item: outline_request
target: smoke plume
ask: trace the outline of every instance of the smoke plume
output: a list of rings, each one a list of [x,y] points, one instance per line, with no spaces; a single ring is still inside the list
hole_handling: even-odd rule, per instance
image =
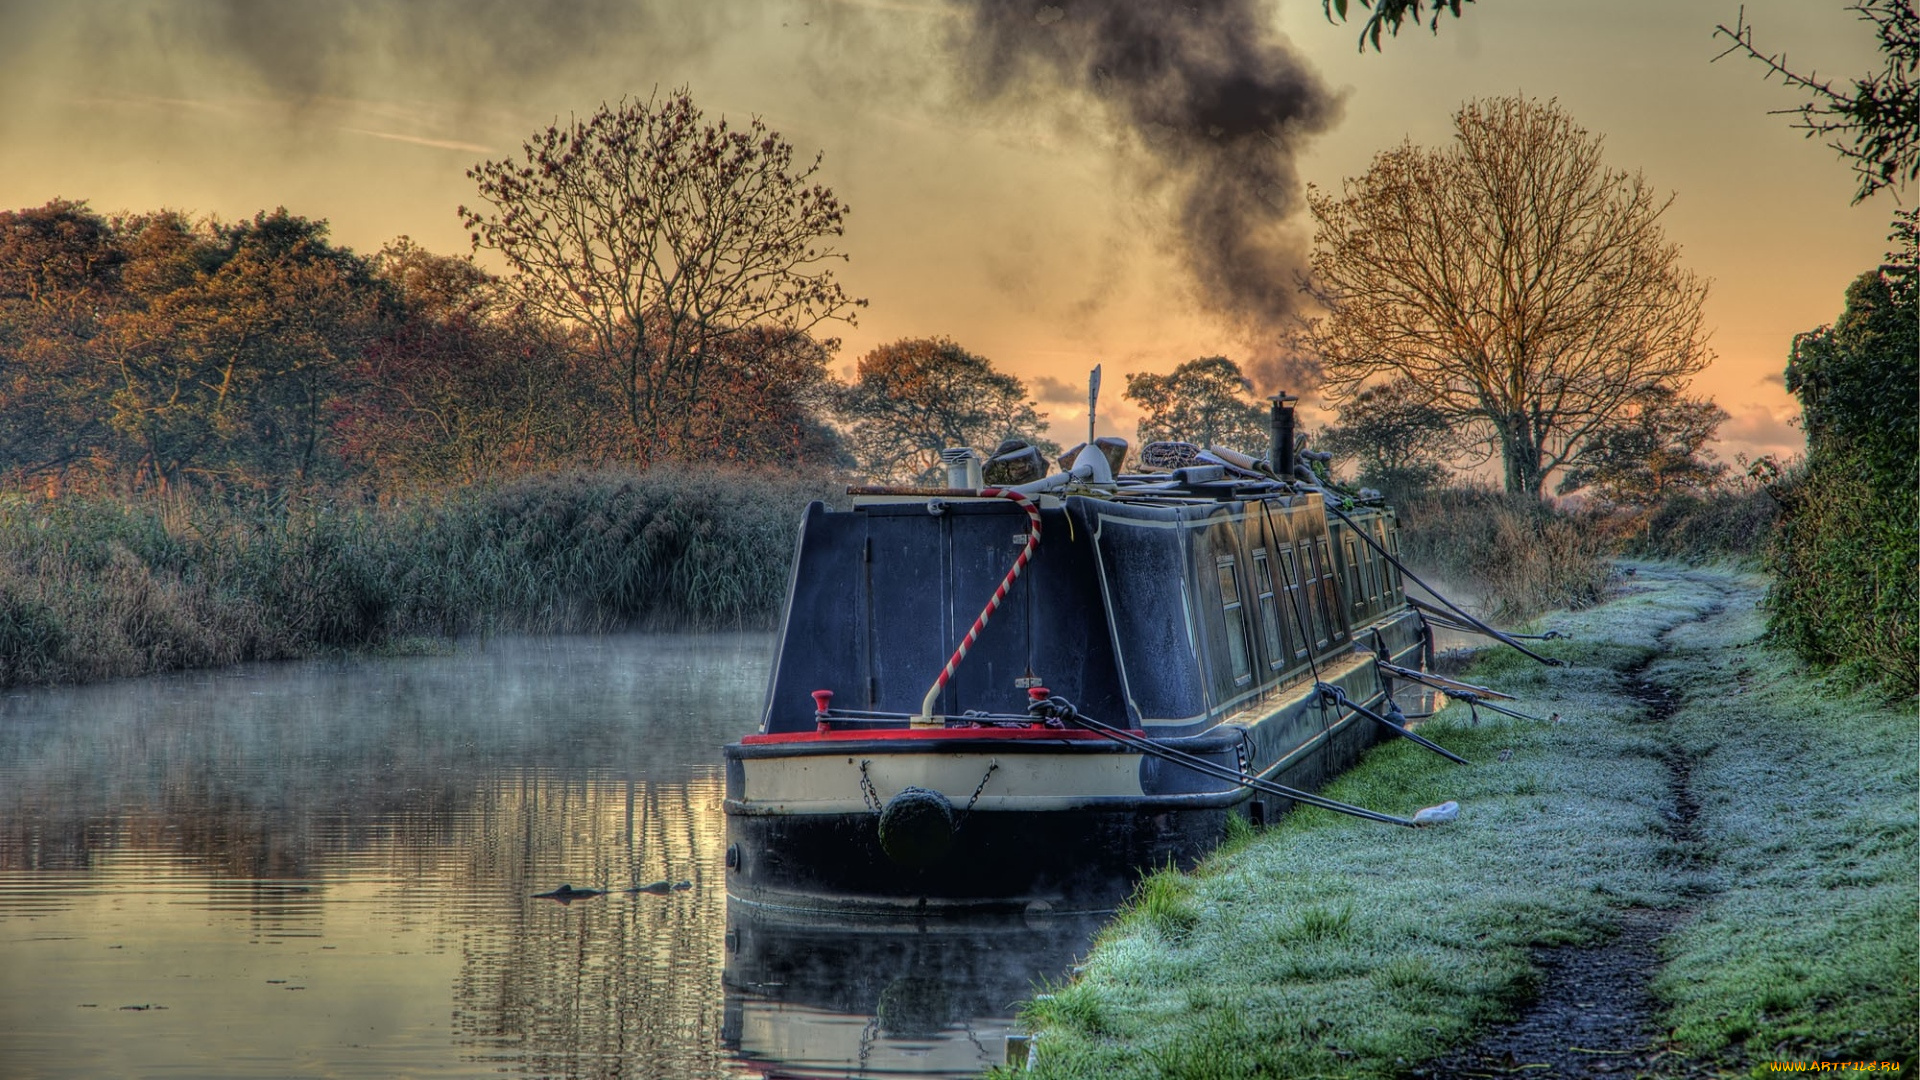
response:
[[[1162,3],[1127,0],[956,0],[966,16],[957,44],[972,92],[984,100],[1026,97],[1043,88],[1059,87],[1090,93],[1141,152],[1139,179],[1172,197],[1171,239],[1205,307],[1233,323],[1255,351],[1248,368],[1264,384],[1305,377],[1279,343],[1302,299],[1297,280],[1306,256],[1284,225],[1301,200],[1294,159],[1304,142],[1336,121],[1340,102],[1277,34],[1266,0],[1192,0]]]

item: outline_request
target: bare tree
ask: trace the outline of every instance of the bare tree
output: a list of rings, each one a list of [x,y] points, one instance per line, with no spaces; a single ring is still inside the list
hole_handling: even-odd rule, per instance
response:
[[[1711,360],[1701,322],[1707,283],[1681,268],[1678,247],[1666,240],[1657,222],[1672,199],[1659,200],[1642,177],[1606,168],[1600,142],[1552,103],[1504,97],[1467,103],[1455,116],[1455,145],[1438,151],[1408,144],[1379,154],[1366,174],[1346,181],[1339,197],[1312,190],[1308,199],[1318,226],[1313,267],[1315,286],[1331,313],[1307,334],[1322,356],[1331,397],[1348,401],[1373,381],[1407,378],[1466,440],[1489,443],[1501,453],[1506,490],[1539,495],[1549,471],[1574,464],[1592,436],[1653,387],[1677,386]]]
[[[755,117],[743,132],[707,122],[684,88],[662,98],[605,105],[586,119],[549,127],[523,144],[523,161],[488,161],[468,171],[491,210],[460,208],[475,247],[498,250],[514,271],[513,282],[532,308],[581,330],[591,355],[624,405],[634,457],[642,461],[683,452],[699,441],[694,433],[704,397],[715,391],[714,363],[731,337],[768,325],[803,335],[826,320],[852,321],[852,310],[865,302],[850,298],[833,278],[831,264],[846,259],[829,241],[842,234],[847,209],[829,189],[813,181],[822,158],[796,168],[792,147]]]

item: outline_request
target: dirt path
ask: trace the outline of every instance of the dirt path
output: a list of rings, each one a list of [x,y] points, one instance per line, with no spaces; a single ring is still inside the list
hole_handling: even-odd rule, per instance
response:
[[[1675,910],[1628,908],[1621,913],[1618,934],[1601,945],[1536,949],[1532,957],[1542,976],[1537,997],[1516,1020],[1493,1029],[1475,1043],[1413,1073],[1434,1080],[1515,1076],[1534,1078],[1667,1077],[1685,1075],[1679,1059],[1665,1048],[1665,1033],[1656,1026],[1658,1007],[1648,987],[1660,962],[1658,943],[1692,917],[1691,907]],[[1700,808],[1689,786],[1693,762],[1676,744],[1667,752],[1669,802],[1661,811],[1668,823],[1674,870],[1698,871],[1706,857],[1695,827]],[[1641,724],[1666,725],[1681,706],[1681,692],[1648,676],[1649,668],[1671,648],[1667,639],[1679,628],[1715,618],[1725,609],[1717,606],[1666,631],[1660,640],[1661,653],[1622,673],[1621,692],[1642,704]]]

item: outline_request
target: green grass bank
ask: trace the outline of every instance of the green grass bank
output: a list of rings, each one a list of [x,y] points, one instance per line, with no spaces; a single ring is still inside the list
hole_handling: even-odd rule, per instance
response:
[[[1406,1077],[1523,1009],[1540,989],[1537,948],[1608,941],[1631,908],[1663,911],[1679,928],[1658,941],[1654,982],[1663,1074],[1743,1074],[1780,1059],[1915,1061],[1920,993],[1915,925],[1920,903],[1916,774],[1920,737],[1912,700],[1891,706],[1831,689],[1782,652],[1762,644],[1764,579],[1731,571],[1640,563],[1616,599],[1546,621],[1576,636],[1548,646],[1572,666],[1546,669],[1509,652],[1487,655],[1472,675],[1522,695],[1521,709],[1563,721],[1539,725],[1450,707],[1422,730],[1475,763],[1458,767],[1403,741],[1378,748],[1328,790],[1334,797],[1397,813],[1454,798],[1463,805],[1457,822],[1416,832],[1307,809],[1258,834],[1247,828],[1191,874],[1154,874],[1099,939],[1072,981],[1034,997],[1022,1014],[1038,1035],[1037,1075],[1048,1077]],[[1675,707],[1663,720],[1629,690],[1638,682],[1669,691]]]
[[[632,627],[748,627],[769,625],[783,598],[799,513],[809,500],[837,497],[826,477],[691,468],[550,474],[374,505],[320,500],[303,502],[0,496],[0,686],[78,682],[349,649],[418,649],[460,635],[508,632],[587,632]]]

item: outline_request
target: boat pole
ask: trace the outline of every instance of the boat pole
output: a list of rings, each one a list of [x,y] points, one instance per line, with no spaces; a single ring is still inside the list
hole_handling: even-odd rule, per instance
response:
[[[1088,408],[1088,428],[1087,445],[1092,447],[1095,443],[1096,436],[1095,421],[1097,400],[1101,384],[1101,369],[1102,365],[1096,364],[1089,377]]]
[[[1434,689],[1450,692],[1463,691],[1483,697],[1504,700],[1518,700],[1515,696],[1485,687],[1429,672],[1418,671],[1385,661],[1376,656],[1375,665],[1391,675],[1403,677]]]
[[[1046,692],[1043,687],[1028,691],[1036,697],[1028,706],[1031,714],[1078,725],[1121,745],[1133,747],[1143,753],[1238,786],[1286,798],[1299,803],[1377,822],[1417,828],[1427,823],[1420,820],[1404,818],[1345,803],[1240,772],[1178,749],[1158,743],[1150,736],[1105,723],[1080,713],[1071,702],[1057,696],[1038,697]]]
[[[1568,661],[1544,656],[1522,645],[1504,632],[1495,629],[1468,613],[1410,571],[1399,558],[1392,554],[1362,527],[1344,512],[1328,501],[1323,500],[1324,510],[1337,516],[1347,523],[1358,536],[1410,580],[1440,601],[1456,615],[1484,634],[1507,645],[1547,666],[1569,666]]]

